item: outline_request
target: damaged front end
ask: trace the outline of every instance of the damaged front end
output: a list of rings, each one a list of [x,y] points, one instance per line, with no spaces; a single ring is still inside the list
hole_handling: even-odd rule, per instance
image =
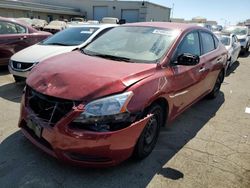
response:
[[[63,161],[83,166],[111,166],[119,163],[125,160],[131,156],[135,145],[141,133],[151,116],[144,117],[139,113],[131,113],[125,108],[134,93],[128,92],[124,94],[110,96],[90,102],[84,106],[81,101],[76,101],[52,97],[42,94],[27,86],[22,103],[19,126],[26,137],[33,143],[47,153]]]
[[[26,105],[32,112],[29,114],[28,119],[36,119],[46,126],[53,127],[62,119],[66,117],[70,112],[75,111],[78,113],[81,112],[69,125],[69,129],[82,130],[87,130],[91,131],[100,132],[116,131],[128,127],[132,123],[139,117],[141,113],[131,113],[125,108],[134,93],[128,92],[124,94],[118,95],[118,99],[113,96],[91,102],[87,105],[83,105],[81,101],[76,101],[58,98],[45,95],[38,92],[27,86],[26,91]]]

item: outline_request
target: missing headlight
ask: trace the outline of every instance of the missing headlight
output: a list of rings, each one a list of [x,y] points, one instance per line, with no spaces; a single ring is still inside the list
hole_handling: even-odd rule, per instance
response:
[[[104,132],[115,131],[123,129],[129,126],[137,119],[138,115],[127,113],[124,113],[120,114],[107,116],[95,117],[90,117],[84,121],[80,122],[72,122],[70,125],[70,129],[79,130],[87,130],[97,132]]]

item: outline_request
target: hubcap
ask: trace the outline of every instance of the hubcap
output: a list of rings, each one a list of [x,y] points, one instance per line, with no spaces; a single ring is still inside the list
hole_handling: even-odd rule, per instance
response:
[[[157,121],[155,117],[153,117],[149,120],[145,135],[145,141],[146,145],[150,145],[154,139],[155,136],[157,131]]]

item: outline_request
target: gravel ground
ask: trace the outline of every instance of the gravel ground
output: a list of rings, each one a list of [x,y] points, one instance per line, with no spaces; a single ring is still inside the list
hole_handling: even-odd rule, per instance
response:
[[[19,115],[20,98],[24,84],[14,84],[11,74],[9,75],[7,69],[0,67],[0,187],[33,187],[37,188],[44,187],[116,187],[114,188],[123,187],[180,187],[190,188],[197,187],[232,187],[239,188],[243,187],[250,188],[250,114],[245,113],[246,107],[250,107],[250,56],[248,55],[239,59],[230,70],[231,74],[225,79],[219,97],[215,100],[202,100],[189,109],[174,122],[166,127],[162,129],[158,143],[154,151],[149,157],[142,161],[129,160],[116,167],[104,169],[86,169],[68,166],[61,163],[47,155],[35,147],[23,136],[17,127],[17,123]]]

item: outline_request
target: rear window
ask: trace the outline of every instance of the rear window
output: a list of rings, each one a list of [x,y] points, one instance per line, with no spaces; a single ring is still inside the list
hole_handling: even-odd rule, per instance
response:
[[[79,45],[83,43],[99,29],[98,27],[73,27],[62,31],[49,38],[41,43],[39,44],[46,45],[57,45],[68,46],[72,46]]]

